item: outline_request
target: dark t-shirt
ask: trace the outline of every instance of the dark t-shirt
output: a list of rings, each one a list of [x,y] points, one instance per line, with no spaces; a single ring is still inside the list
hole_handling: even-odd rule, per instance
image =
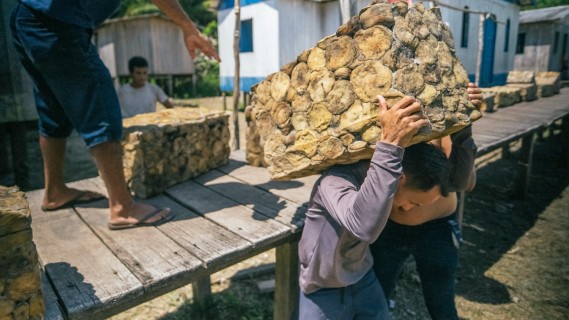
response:
[[[21,3],[34,10],[40,12],[53,19],[61,22],[70,24],[89,29],[93,29],[114,13],[120,4],[120,0],[20,0]]]

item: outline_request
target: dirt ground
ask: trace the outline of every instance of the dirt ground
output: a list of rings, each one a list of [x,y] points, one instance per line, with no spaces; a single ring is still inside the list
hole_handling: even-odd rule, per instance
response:
[[[461,249],[459,270],[457,278],[456,304],[461,319],[569,319],[569,169],[560,165],[560,140],[569,138],[560,136],[556,130],[555,135],[536,141],[534,152],[533,165],[528,197],[524,200],[512,198],[512,190],[516,183],[517,157],[518,143],[511,146],[511,155],[504,155],[499,151],[484,158],[478,164],[478,181],[475,190],[466,196],[463,230],[464,243]],[[274,249],[212,275],[213,300],[205,305],[193,304],[191,286],[186,286],[115,316],[114,320],[133,319],[271,319],[273,292],[262,293],[258,286],[261,281],[274,279]],[[418,277],[411,258],[398,282],[393,312],[394,319],[401,320],[429,319],[422,297]]]

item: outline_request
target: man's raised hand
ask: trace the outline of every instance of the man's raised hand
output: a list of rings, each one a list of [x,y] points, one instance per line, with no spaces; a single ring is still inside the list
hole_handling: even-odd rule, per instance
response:
[[[378,96],[379,107],[378,112],[379,119],[382,129],[381,142],[393,144],[404,148],[408,146],[412,138],[418,131],[421,128],[429,125],[429,121],[425,117],[422,112],[421,106],[415,98],[407,96],[403,98],[392,107],[388,108],[386,100],[383,96]]]

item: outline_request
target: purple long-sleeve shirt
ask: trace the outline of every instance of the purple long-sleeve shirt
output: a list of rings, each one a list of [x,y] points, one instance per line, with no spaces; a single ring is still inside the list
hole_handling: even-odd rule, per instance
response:
[[[356,283],[372,268],[373,260],[368,245],[375,241],[384,227],[390,214],[393,199],[402,171],[402,161],[404,149],[394,145],[378,142],[373,156],[370,162],[362,161],[351,165],[335,166],[324,173],[314,186],[306,217],[303,233],[299,245],[300,271],[300,287],[304,293],[309,294],[321,288],[334,288],[343,287]]]
[[[370,244],[376,240],[383,229],[390,214],[393,199],[402,171],[402,162],[404,149],[394,145],[378,142],[371,162],[363,161],[350,165],[335,166],[324,173],[316,183],[312,192],[303,232],[299,245],[300,271],[300,288],[306,295],[322,288],[334,288],[345,287],[357,282],[372,268],[373,260],[369,248]],[[464,190],[468,184],[477,149],[472,138],[472,128],[468,127],[452,135],[452,148],[449,161],[451,166],[451,188],[455,191]]]

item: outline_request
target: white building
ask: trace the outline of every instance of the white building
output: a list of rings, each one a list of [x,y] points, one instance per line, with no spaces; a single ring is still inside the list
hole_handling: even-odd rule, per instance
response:
[[[250,86],[264,79],[268,74],[278,71],[281,66],[294,60],[303,50],[313,47],[320,39],[335,32],[342,23],[340,4],[344,0],[266,0],[241,0],[241,21],[240,90],[249,91]],[[488,17],[484,22],[484,42],[480,72],[480,86],[490,86],[505,83],[507,72],[513,69],[519,14],[519,2],[530,4],[531,0],[520,1],[508,0],[443,0],[438,1],[444,21],[449,25],[455,37],[456,51],[474,82],[477,71],[480,16]],[[220,68],[220,86],[223,91],[233,91],[234,68],[233,41],[235,22],[235,15],[233,10],[234,0],[221,0],[218,10],[219,51],[222,61]],[[370,0],[350,0],[356,6],[352,12],[357,12],[371,2]],[[424,1],[426,7],[433,7],[433,1]]]
[[[568,70],[569,66],[569,5],[532,10],[524,11],[520,14],[520,24],[516,49],[515,64],[515,70],[526,70],[538,72],[543,71],[561,71],[563,80],[569,78]]]

